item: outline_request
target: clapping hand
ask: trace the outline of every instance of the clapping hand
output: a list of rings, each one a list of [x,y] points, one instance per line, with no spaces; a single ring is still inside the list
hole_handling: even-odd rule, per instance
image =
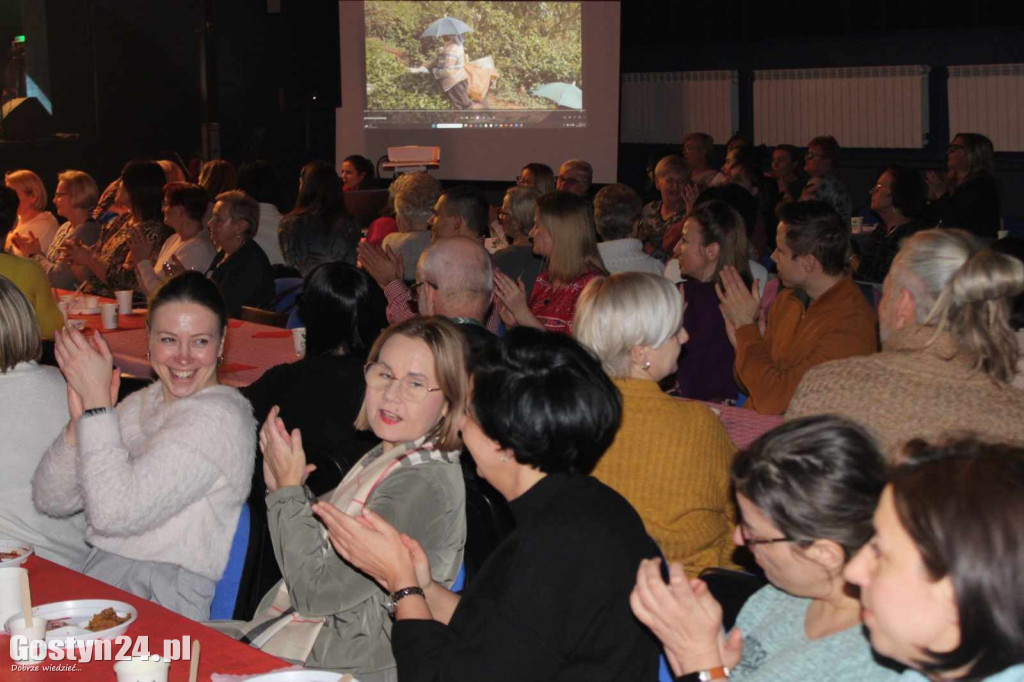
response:
[[[87,266],[93,258],[92,249],[76,239],[68,239],[64,244],[64,261],[74,265]]]
[[[734,628],[727,638],[722,629],[722,609],[701,579],[688,580],[682,566],[677,563],[670,565],[668,584],[662,579],[661,559],[642,560],[637,573],[637,582],[630,596],[630,602],[633,612],[662,642],[671,667],[677,676],[723,665],[732,669],[738,664],[742,654],[743,643],[740,631]]]
[[[716,292],[720,301],[720,309],[725,319],[728,333],[730,323],[736,329],[746,325],[755,323],[759,317],[761,297],[758,280],[754,280],[749,291],[735,267],[727,265],[720,274],[720,282],[716,284]]]
[[[146,261],[152,260],[152,246],[139,226],[136,225],[129,228],[128,239],[128,243],[132,260],[136,264],[140,264]]]
[[[314,513],[321,519],[327,528],[331,544],[343,559],[371,577],[389,592],[417,584],[424,589],[431,584],[429,561],[419,544],[411,538],[401,533],[379,516],[367,508],[360,517],[352,518],[328,502],[320,502],[313,506]]]
[[[72,329],[56,330],[55,337],[55,355],[59,366],[67,381],[69,409],[73,421],[77,420],[87,408],[110,407],[116,404],[119,386],[120,371],[113,368],[113,359],[112,354],[105,340],[97,330],[90,340],[77,330]]]
[[[34,233],[30,231],[27,235],[15,233],[11,233],[11,240],[14,247],[20,252],[23,257],[29,257],[42,252],[40,242]]]
[[[689,182],[683,187],[682,194],[685,207],[685,211],[688,215],[692,211],[700,192],[698,187],[694,182]]]
[[[948,182],[946,177],[942,173],[932,170],[927,172],[925,178],[928,189],[928,197],[931,201],[937,199],[948,191]]]
[[[499,313],[508,326],[509,322],[502,313],[503,308],[513,319],[513,323],[525,317],[524,313],[529,313],[529,306],[527,302],[525,286],[521,278],[514,280],[499,270],[494,270],[494,294],[499,307]]]
[[[316,465],[307,464],[299,429],[294,429],[289,433],[280,417],[280,407],[273,406],[259,432],[259,443],[263,458],[263,469],[266,486],[271,492],[280,488],[303,485],[310,474],[316,469]]]
[[[365,241],[358,244],[358,258],[360,266],[367,271],[382,289],[392,281],[400,281],[404,279],[404,268],[401,255],[395,253],[389,248],[385,250],[379,246]]]

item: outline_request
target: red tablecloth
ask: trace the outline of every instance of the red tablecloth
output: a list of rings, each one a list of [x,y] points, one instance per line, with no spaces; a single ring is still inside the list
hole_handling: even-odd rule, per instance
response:
[[[23,565],[29,572],[33,601],[38,605],[73,599],[111,599],[130,603],[138,610],[138,619],[124,635],[133,638],[148,635],[150,652],[162,655],[163,641],[182,638],[187,635],[201,643],[199,679],[207,682],[213,672],[242,675],[261,673],[288,667],[288,663],[234,640],[229,637],[168,610],[156,604],[46,560],[33,556]],[[30,671],[13,671],[9,648],[9,636],[0,634],[0,679],[4,682],[49,682],[53,680],[76,680],[80,682],[105,682],[115,680],[114,661],[93,661],[77,664],[78,672]],[[169,681],[174,682],[188,681],[189,662],[180,660],[171,663]]]
[[[246,386],[257,379],[272,366],[297,361],[290,332],[272,327],[238,320],[230,320],[225,347],[225,364],[220,368],[219,377],[221,383],[236,387]],[[110,334],[106,338],[114,356],[115,365],[125,373],[143,377],[151,376],[151,365],[146,356],[148,348],[148,333],[143,328]]]
[[[752,410],[712,403],[704,403],[704,404],[717,413],[726,431],[738,449],[743,449],[759,437],[782,423],[783,417],[779,415],[762,415]]]

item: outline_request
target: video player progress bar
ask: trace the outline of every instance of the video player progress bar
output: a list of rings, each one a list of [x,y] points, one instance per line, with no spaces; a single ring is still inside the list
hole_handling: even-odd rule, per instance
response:
[[[458,129],[466,126],[462,123],[437,123],[435,128],[442,129]]]

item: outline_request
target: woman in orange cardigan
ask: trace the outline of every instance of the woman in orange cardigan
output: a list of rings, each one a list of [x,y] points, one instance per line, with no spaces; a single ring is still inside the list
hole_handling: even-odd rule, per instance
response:
[[[734,566],[730,560],[734,546],[731,541],[733,526],[729,471],[735,448],[717,416],[704,404],[675,399],[662,392],[657,382],[675,373],[680,350],[688,337],[682,326],[683,299],[678,290],[665,278],[643,273],[621,273],[591,282],[580,296],[574,326],[576,338],[596,353],[623,396],[623,421],[615,440],[592,474],[627,498],[640,514],[650,535],[657,541],[668,560],[682,562],[691,578],[709,566]]]

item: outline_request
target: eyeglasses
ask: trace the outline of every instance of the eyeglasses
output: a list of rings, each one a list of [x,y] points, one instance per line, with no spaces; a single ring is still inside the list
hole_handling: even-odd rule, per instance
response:
[[[805,159],[811,160],[818,159],[823,159],[827,157],[823,154],[812,152],[807,152],[805,155]]]
[[[576,178],[569,176],[563,175],[559,175],[555,177],[556,183],[560,182],[564,184],[570,183],[574,183],[579,184],[581,181]]]
[[[947,154],[955,151],[960,151],[964,150],[964,146],[959,144],[950,144],[947,148]]]
[[[780,542],[789,542],[793,541],[792,538],[785,537],[766,539],[762,539],[750,537],[744,524],[742,522],[739,526],[740,534],[743,539],[745,546],[751,547],[759,545],[779,543]]]
[[[418,301],[420,288],[425,285],[429,286],[435,290],[439,290],[438,285],[432,282],[426,281],[417,282],[410,286],[411,300],[414,301]]]
[[[420,375],[410,374],[400,379],[394,376],[390,368],[381,363],[369,363],[364,368],[364,374],[366,382],[368,388],[383,392],[388,390],[392,382],[398,381],[401,398],[410,403],[420,403],[432,392],[441,391],[441,388],[429,388],[426,379]]]

